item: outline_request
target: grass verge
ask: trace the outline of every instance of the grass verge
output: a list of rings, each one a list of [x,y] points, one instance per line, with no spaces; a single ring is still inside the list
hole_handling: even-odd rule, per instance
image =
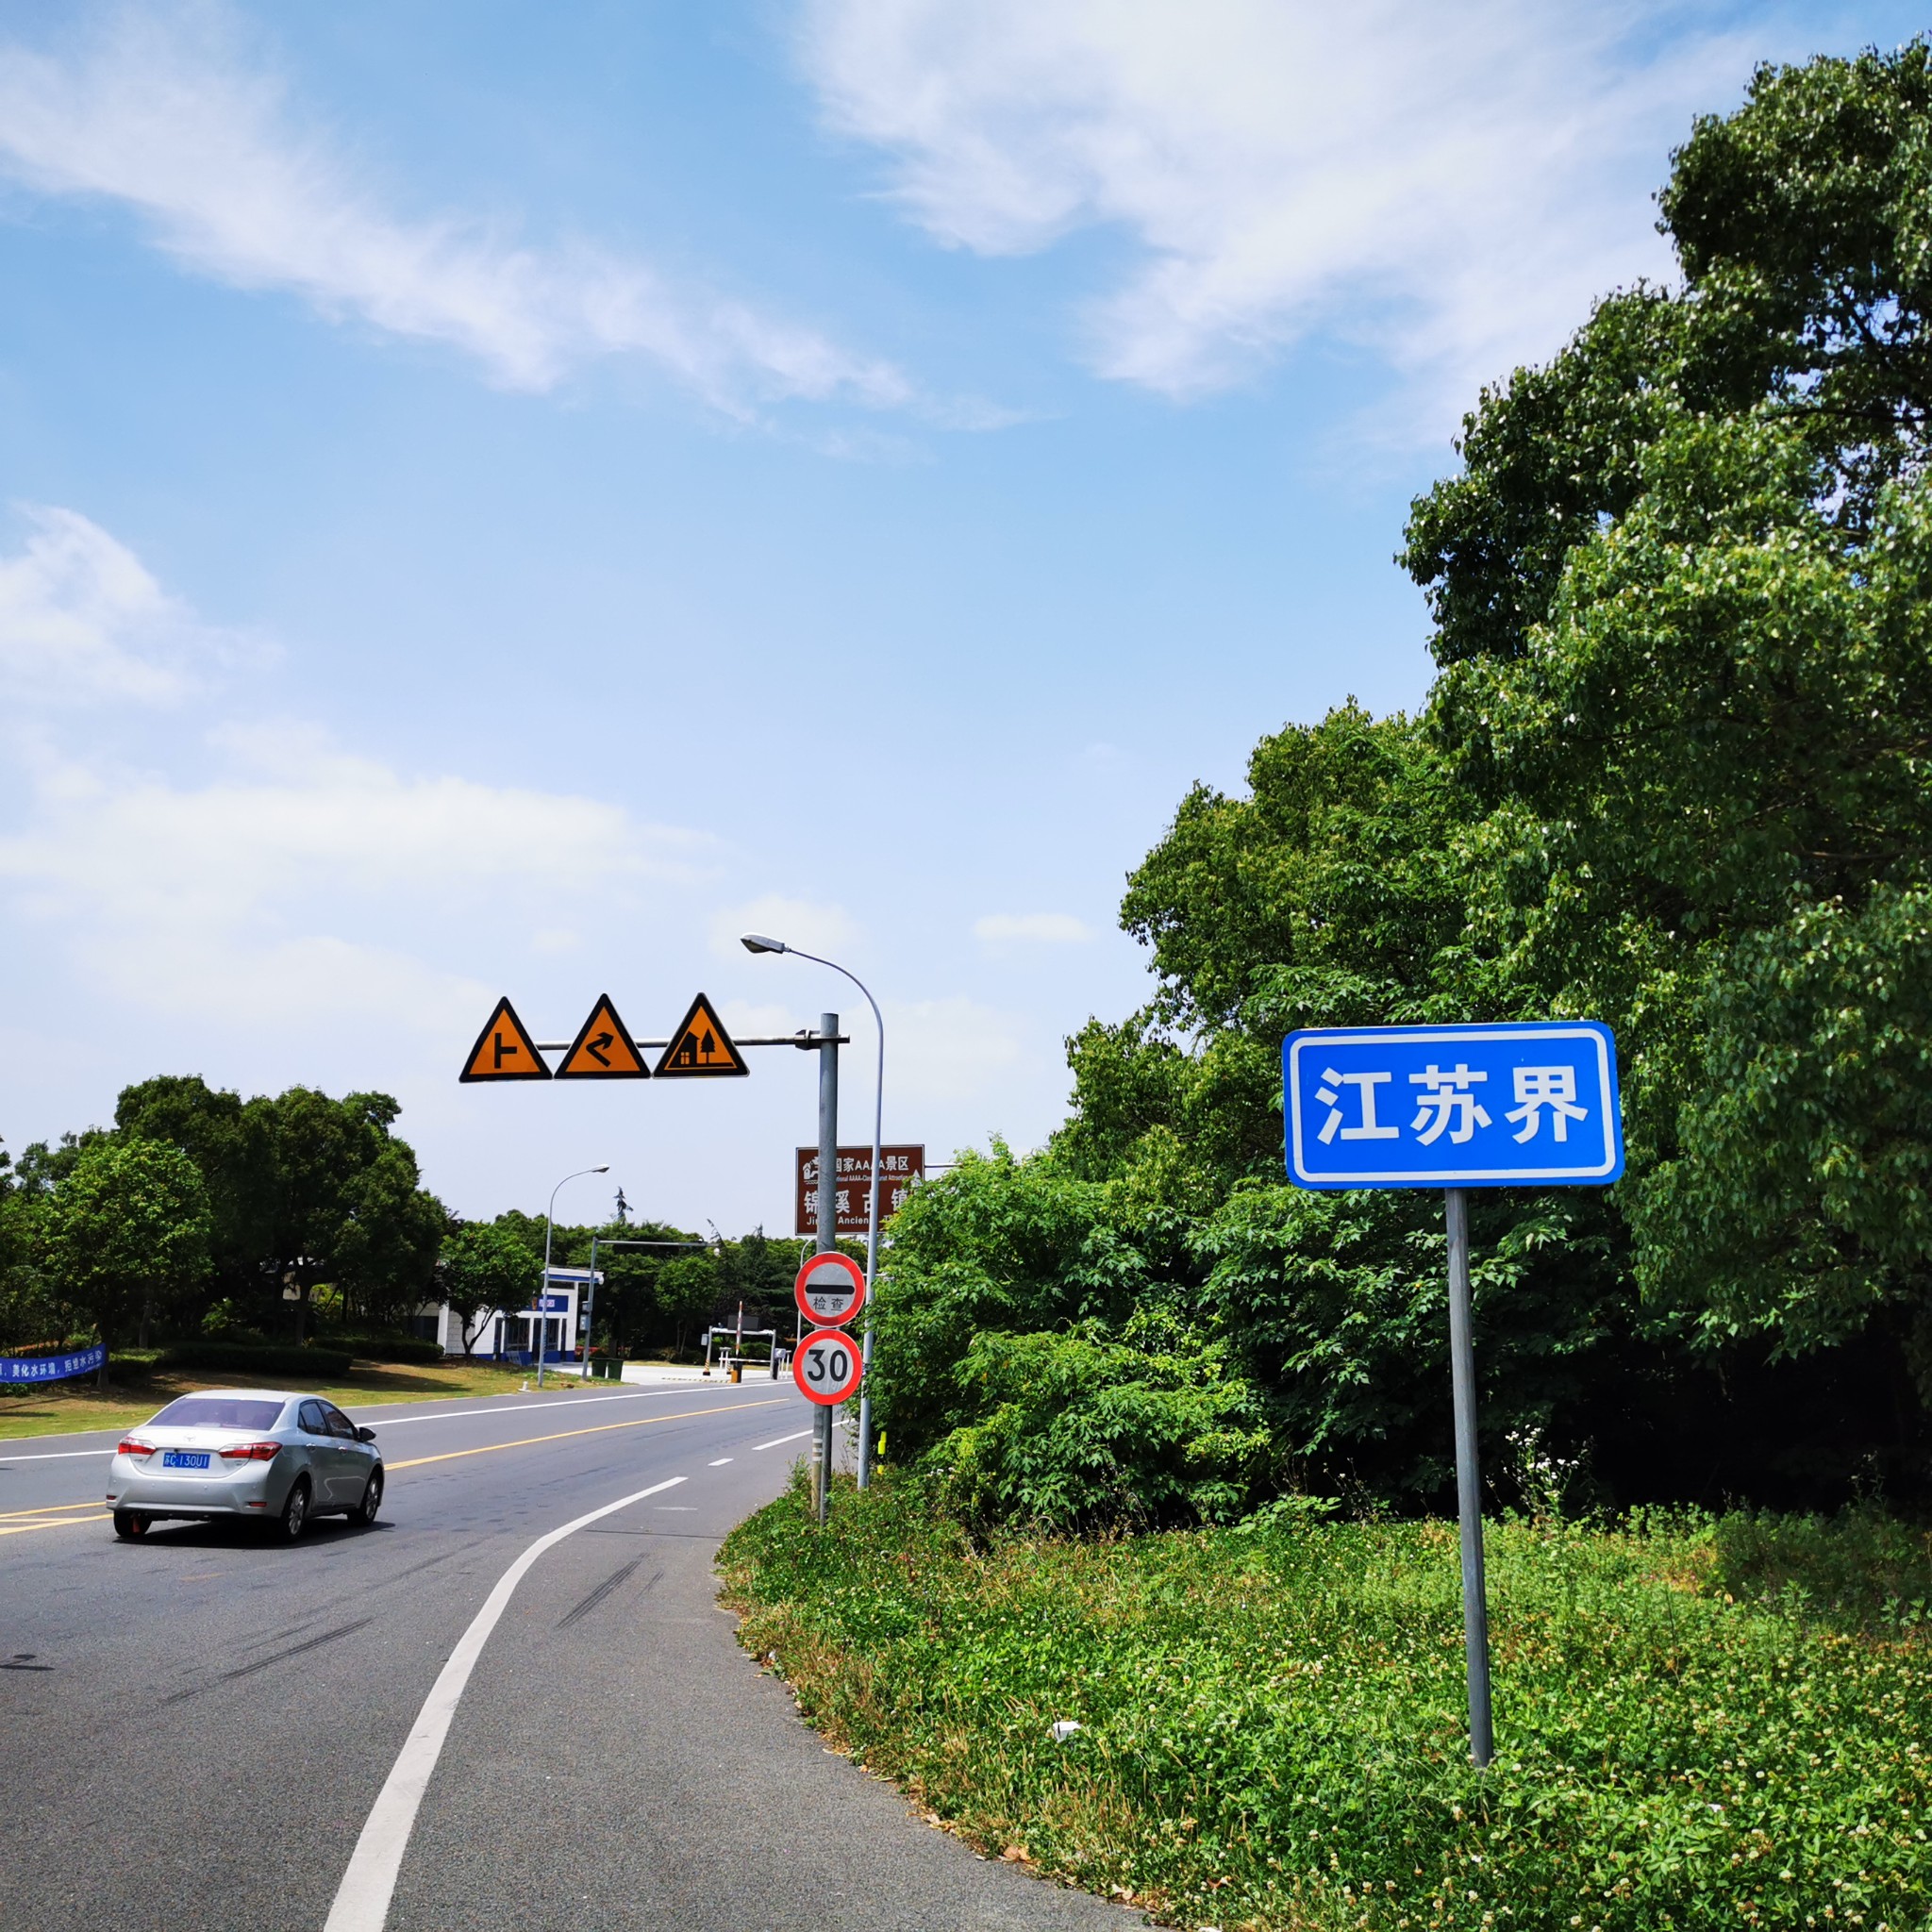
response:
[[[106,1391],[99,1391],[91,1377],[79,1382],[22,1386],[0,1394],[0,1441],[58,1433],[124,1428],[146,1420],[172,1397],[192,1390],[271,1386],[324,1394],[346,1409],[390,1403],[497,1395],[518,1391],[532,1371],[459,1360],[447,1365],[358,1365],[347,1376],[325,1379],[236,1374],[221,1371],[186,1369],[158,1372],[134,1384],[110,1384]],[[561,1396],[583,1388],[578,1376],[550,1376],[544,1393]]]
[[[1651,1517],[1608,1529],[1518,1522],[1489,1525],[1489,1551],[1499,1759],[1486,1775],[1467,1761],[1456,1533],[1449,1524],[1321,1524],[1289,1511],[1242,1528],[1084,1541],[1013,1537],[982,1548],[926,1507],[916,1484],[889,1475],[864,1496],[844,1490],[823,1534],[795,1490],[732,1533],[720,1562],[746,1646],[775,1658],[811,1724],[985,1850],[1149,1908],[1173,1924],[1246,1932],[1525,1927],[1622,1932],[1844,1926],[1907,1932],[1932,1926],[1932,1644],[1924,1640],[1932,1542],[1874,1519],[1836,1525]],[[1056,1743],[1056,1720],[1082,1726]]]

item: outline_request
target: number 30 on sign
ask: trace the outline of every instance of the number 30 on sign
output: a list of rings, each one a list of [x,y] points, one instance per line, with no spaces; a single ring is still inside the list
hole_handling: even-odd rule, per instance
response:
[[[817,1330],[808,1334],[796,1348],[792,1365],[793,1381],[804,1395],[815,1403],[830,1407],[846,1399],[857,1391],[862,1373],[858,1347],[851,1338],[835,1330]]]

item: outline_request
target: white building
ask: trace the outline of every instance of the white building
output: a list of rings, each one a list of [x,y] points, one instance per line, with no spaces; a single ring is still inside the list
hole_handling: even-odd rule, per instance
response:
[[[534,1328],[541,1320],[543,1346],[545,1361],[577,1360],[588,1319],[585,1291],[591,1285],[589,1269],[551,1268],[540,1310],[525,1307],[492,1309],[471,1325],[471,1356],[534,1362]],[[446,1303],[425,1303],[418,1308],[412,1326],[425,1339],[439,1341],[447,1357],[465,1355],[462,1314]],[[601,1285],[604,1272],[599,1270],[595,1280]]]

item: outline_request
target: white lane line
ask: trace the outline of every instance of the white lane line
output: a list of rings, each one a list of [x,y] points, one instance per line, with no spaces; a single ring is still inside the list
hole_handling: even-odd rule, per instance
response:
[[[585,1514],[535,1540],[505,1572],[456,1645],[430,1691],[372,1808],[333,1902],[324,1932],[382,1932],[413,1823],[461,1696],[484,1645],[523,1577],[543,1554],[579,1529],[686,1481],[682,1476],[667,1479]]]
[[[362,1405],[371,1425],[392,1426],[404,1424],[472,1419],[535,1408],[562,1412],[555,1402],[540,1402],[503,1404],[488,1408],[441,1411],[425,1415],[386,1416],[380,1405]],[[587,1396],[571,1401],[567,1407],[571,1410],[599,1403],[645,1399],[675,1394],[719,1392],[731,1385],[672,1385],[627,1394]]]
[[[111,1457],[116,1451],[111,1447],[87,1451],[42,1453],[20,1456],[12,1456],[0,1451],[0,1463],[10,1464],[15,1462],[46,1459],[69,1459],[87,1457],[103,1456]]]
[[[754,1446],[754,1451],[763,1450],[795,1441],[802,1440],[813,1432],[808,1428]]]
[[[728,1457],[712,1460],[708,1466],[713,1468],[724,1466],[731,1462],[735,1458]]]

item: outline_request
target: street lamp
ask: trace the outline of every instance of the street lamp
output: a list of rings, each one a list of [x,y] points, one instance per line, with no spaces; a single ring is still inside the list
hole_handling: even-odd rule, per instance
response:
[[[533,1316],[533,1341],[537,1361],[539,1389],[543,1386],[543,1336],[547,1322],[547,1311],[543,1305],[547,1297],[551,1264],[555,1202],[560,1188],[570,1180],[592,1174],[607,1174],[609,1170],[608,1164],[603,1164],[564,1176],[553,1190],[546,1214],[546,1234],[542,1280]]]
[[[879,1191],[882,1146],[884,1027],[879,1007],[866,985],[845,967],[763,934],[741,934],[740,942],[752,954],[791,954],[838,972],[858,988],[873,1011],[877,1031],[875,1102],[868,1216],[866,1287],[858,1425],[858,1487],[869,1488],[872,1448],[872,1419],[870,1375],[874,1348],[874,1294],[877,1263]],[[819,1174],[820,1189],[835,1186],[836,1176]]]

